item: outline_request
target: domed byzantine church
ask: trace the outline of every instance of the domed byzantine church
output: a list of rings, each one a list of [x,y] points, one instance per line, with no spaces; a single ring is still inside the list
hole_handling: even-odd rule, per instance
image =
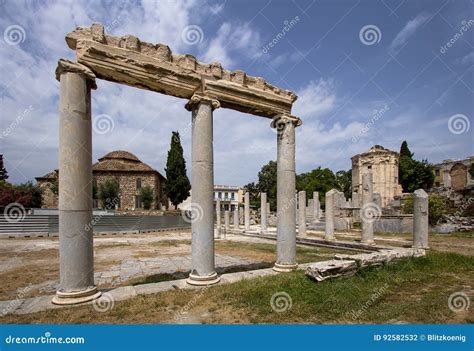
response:
[[[126,151],[117,150],[113,151],[98,159],[97,163],[93,164],[93,180],[94,184],[97,189],[108,179],[116,179],[119,185],[119,200],[116,205],[117,209],[129,211],[134,210],[141,210],[143,206],[140,193],[142,187],[149,186],[154,190],[154,200],[151,209],[160,209],[162,205],[166,206],[168,202],[163,190],[164,183],[166,179],[159,172],[140,160],[138,157],[131,153]],[[58,204],[58,195],[57,187],[59,174],[57,169],[41,177],[36,177],[37,185],[43,190],[42,199],[42,207],[47,208],[57,208]],[[95,198],[94,203],[94,207],[99,207],[102,205]]]

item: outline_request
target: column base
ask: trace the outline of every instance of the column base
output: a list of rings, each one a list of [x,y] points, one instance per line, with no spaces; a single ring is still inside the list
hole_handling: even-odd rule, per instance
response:
[[[81,291],[73,292],[64,292],[60,290],[57,291],[55,296],[52,299],[52,303],[58,305],[69,305],[78,304],[94,300],[101,296],[101,292],[97,290],[97,286],[93,286]]]
[[[208,276],[201,276],[195,275],[191,273],[186,281],[188,285],[200,286],[204,286],[216,284],[220,282],[220,278],[217,274],[216,272],[215,272]]]
[[[336,241],[336,237],[334,236],[330,237],[324,237],[324,240],[329,241]]]
[[[373,240],[361,240],[362,245],[363,244],[370,245],[376,245],[375,241]]]
[[[429,250],[431,248],[428,246],[424,247],[422,246],[417,246],[413,245],[412,248],[417,249]]]
[[[273,270],[280,273],[284,273],[291,272],[296,270],[298,266],[298,264],[281,264],[275,263]]]

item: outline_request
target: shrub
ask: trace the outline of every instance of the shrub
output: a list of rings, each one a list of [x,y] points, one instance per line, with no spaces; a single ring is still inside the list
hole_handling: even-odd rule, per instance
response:
[[[429,221],[430,225],[436,225],[441,217],[445,214],[445,205],[444,201],[442,197],[436,194],[429,194]],[[403,213],[409,214],[413,214],[413,208],[414,196],[413,194],[408,198],[406,199],[403,205],[402,209]]]

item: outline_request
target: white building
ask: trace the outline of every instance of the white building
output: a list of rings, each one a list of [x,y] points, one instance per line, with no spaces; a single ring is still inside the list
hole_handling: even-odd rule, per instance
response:
[[[219,185],[214,185],[214,205],[217,199],[221,199],[221,210],[234,210],[238,205],[243,203],[243,197],[244,191],[242,187],[236,186]],[[191,194],[188,198],[178,205],[178,209],[184,209],[188,207],[191,202]],[[192,188],[190,192],[192,194]]]

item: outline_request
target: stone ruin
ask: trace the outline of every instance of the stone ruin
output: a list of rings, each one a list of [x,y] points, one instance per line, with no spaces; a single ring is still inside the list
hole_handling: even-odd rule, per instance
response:
[[[271,119],[271,127],[277,129],[278,177],[277,254],[274,271],[287,272],[297,268],[296,258],[295,179],[295,128],[303,124],[299,118],[290,113],[297,96],[290,91],[273,86],[260,77],[253,77],[240,70],[232,71],[226,70],[218,63],[200,63],[194,56],[174,54],[167,45],[144,42],[132,35],[118,37],[107,35],[102,24],[94,24],[90,27],[77,29],[66,35],[67,46],[76,52],[76,62],[60,59],[56,71],[56,78],[60,81],[59,136],[59,193],[60,287],[52,302],[56,304],[74,304],[92,300],[100,296],[94,282],[92,213],[92,154],[91,91],[97,88],[96,79],[102,79],[180,98],[186,99],[185,108],[191,112],[192,128],[192,211],[196,213],[192,222],[192,268],[188,281],[190,285],[206,285],[218,283],[220,279],[215,270],[214,243],[213,164],[213,111],[220,107],[227,108]],[[245,206],[245,223],[249,223],[249,207]],[[230,214],[225,213],[224,223],[228,226]]]

